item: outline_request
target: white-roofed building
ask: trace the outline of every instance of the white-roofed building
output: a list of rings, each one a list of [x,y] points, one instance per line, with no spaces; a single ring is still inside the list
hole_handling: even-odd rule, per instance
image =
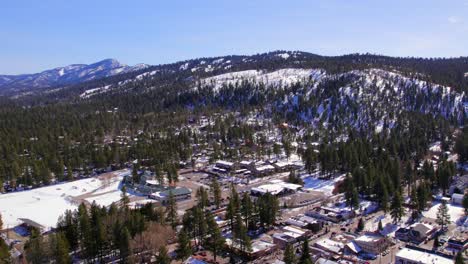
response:
[[[452,264],[454,263],[452,259],[447,258],[434,254],[408,248],[403,248],[396,254],[395,259],[395,264]]]
[[[381,235],[375,234],[367,234],[360,236],[353,241],[365,252],[376,254],[380,254],[383,251],[390,245],[390,241],[385,237]]]
[[[289,193],[293,193],[297,191],[302,188],[302,186],[297,184],[286,183],[286,182],[279,180],[274,180],[267,184],[261,185],[257,187],[255,187],[251,189],[251,193],[254,195],[263,195],[267,193],[269,193],[273,195],[279,195]]]
[[[215,162],[216,167],[229,170],[234,166],[234,163],[232,162],[222,160],[218,160],[217,162],[216,160],[216,164]]]
[[[464,197],[464,195],[462,194],[457,193],[453,193],[451,199],[451,203],[455,205],[462,205]]]

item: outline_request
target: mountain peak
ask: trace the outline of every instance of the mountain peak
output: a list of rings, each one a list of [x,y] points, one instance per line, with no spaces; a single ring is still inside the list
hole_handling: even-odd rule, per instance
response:
[[[39,73],[18,75],[12,76],[0,75],[0,89],[4,90],[22,90],[34,88],[43,88],[64,85],[68,85],[97,79],[107,77],[121,73],[134,71],[143,69],[148,67],[150,65],[138,64],[132,67],[121,63],[117,60],[112,58],[108,58],[91,64],[73,64],[66,66],[43,71]]]

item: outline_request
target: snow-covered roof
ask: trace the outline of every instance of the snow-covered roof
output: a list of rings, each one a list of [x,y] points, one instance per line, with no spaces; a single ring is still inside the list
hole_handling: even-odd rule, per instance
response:
[[[232,162],[221,160],[219,160],[215,162],[217,163],[215,164],[220,165],[230,167],[234,165],[234,163]]]
[[[421,251],[411,249],[407,248],[404,248],[397,252],[396,256],[397,258],[401,258],[412,261],[414,263],[421,263],[428,264],[426,263],[441,264],[453,264],[453,260],[437,255]]]
[[[276,169],[271,165],[262,165],[264,166],[260,166],[255,169],[260,172],[262,171],[273,170]]]
[[[347,247],[356,254],[360,252],[361,250],[361,248],[354,242],[350,242],[346,244]]]
[[[291,190],[295,191],[301,188],[303,186],[296,184],[286,183],[286,182],[279,180],[274,180],[267,184],[261,185],[257,187],[252,188],[251,190],[255,192],[261,193],[263,194],[270,193],[274,195],[278,194],[284,190]]]

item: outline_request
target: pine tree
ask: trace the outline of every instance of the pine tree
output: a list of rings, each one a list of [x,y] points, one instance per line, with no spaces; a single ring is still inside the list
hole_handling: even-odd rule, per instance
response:
[[[246,191],[243,195],[241,202],[241,213],[244,219],[246,228],[247,227],[248,229],[250,225],[250,221],[252,217],[254,208],[254,204],[252,202],[250,198],[250,196]]]
[[[177,258],[183,260],[189,257],[192,253],[192,248],[190,242],[190,240],[187,234],[183,228],[180,233],[178,235],[178,246],[176,250]]]
[[[302,255],[300,257],[298,264],[306,264],[311,263],[310,252],[308,240],[304,240],[302,248]]]
[[[202,209],[203,209],[209,205],[209,200],[208,195],[205,189],[204,189],[201,185],[197,191],[196,196],[198,200],[198,206]]]
[[[293,248],[292,244],[288,243],[286,247],[284,252],[284,256],[283,260],[285,263],[286,264],[294,264],[296,261],[296,256],[294,250],[294,246]]]
[[[37,230],[33,230],[31,236],[29,240],[25,245],[25,256],[29,263],[34,264],[40,264],[47,263],[49,259],[47,255],[46,248],[42,235],[41,236]]]
[[[156,259],[156,263],[159,264],[170,264],[171,260],[168,254],[167,250],[165,246],[161,246],[159,249],[158,255]]]
[[[360,218],[358,222],[358,226],[357,227],[358,231],[360,231],[364,230],[365,224],[363,218]]]
[[[394,223],[396,224],[396,223],[400,222],[404,214],[403,203],[401,195],[399,191],[398,191],[394,194],[390,208],[390,213]]]
[[[437,232],[434,239],[433,248],[436,249],[440,246],[439,238],[439,234]]]
[[[8,245],[7,245],[3,239],[0,239],[0,263],[4,263],[7,264],[11,263],[11,257]]]
[[[120,200],[121,204],[124,208],[128,208],[128,204],[130,203],[130,200],[127,194],[127,189],[125,185],[124,185],[121,190],[121,198]]]
[[[222,195],[221,194],[221,190],[218,182],[216,178],[217,177],[213,177],[213,179],[211,185],[211,191],[213,194],[214,203],[217,209],[218,208],[219,208],[221,204],[221,199]]]
[[[215,220],[213,214],[209,213],[206,218],[207,225],[208,229],[208,234],[206,237],[205,246],[213,253],[214,259],[215,263],[216,261],[217,256],[225,246],[225,240],[218,225]]]
[[[383,230],[383,227],[382,220],[379,220],[378,226],[378,230],[381,231]]]
[[[50,237],[51,244],[50,248],[52,249],[53,253],[53,258],[57,264],[67,264],[72,263],[72,260],[69,254],[69,249],[68,242],[65,237],[63,233],[57,233],[56,235],[52,234]]]
[[[170,224],[173,229],[175,229],[177,225],[177,216],[178,218],[177,211],[177,206],[175,198],[172,192],[173,191],[169,191],[168,204],[167,202],[166,213],[166,218],[167,220]]]
[[[120,237],[119,246],[120,258],[123,264],[124,263],[133,263],[133,254],[132,249],[130,245],[130,234],[127,228],[125,227],[121,230]]]
[[[388,191],[385,189],[384,189],[380,203],[381,207],[381,208],[384,212],[385,215],[387,213],[389,208],[388,207],[389,200]]]
[[[1,212],[0,215],[0,230],[3,230],[3,222]]]
[[[466,193],[464,194],[463,203],[462,201],[465,213],[465,215],[468,215],[468,193]],[[1,224],[1,220],[0,222]]]
[[[94,241],[91,234],[91,226],[87,209],[85,204],[83,202],[78,208],[79,233],[81,248],[84,253],[85,257],[90,257]]]
[[[450,216],[448,212],[447,202],[444,200],[442,200],[442,202],[439,207],[438,210],[437,214],[436,223],[437,223],[441,226],[442,230],[446,230],[445,229],[450,222]]]
[[[359,198],[357,190],[354,185],[354,184],[350,175],[348,174],[346,177],[344,184],[345,184],[345,194],[346,204],[352,208],[353,209],[357,208],[359,205]]]
[[[464,263],[464,258],[462,254],[462,251],[459,251],[456,256],[455,260],[455,264],[464,264],[465,262]]]

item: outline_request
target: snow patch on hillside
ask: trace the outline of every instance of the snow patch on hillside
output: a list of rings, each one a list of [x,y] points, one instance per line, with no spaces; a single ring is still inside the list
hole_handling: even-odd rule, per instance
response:
[[[106,85],[106,86],[95,88],[89,89],[84,92],[81,94],[80,95],[81,98],[88,98],[94,95],[102,93],[108,90],[111,86],[112,85]]]
[[[200,81],[202,85],[208,86],[212,86],[216,92],[224,85],[234,85],[239,84],[244,81],[259,83],[278,88],[294,84],[299,82],[302,83],[310,80],[311,79],[317,80],[321,78],[326,71],[319,69],[303,69],[287,68],[271,72],[267,72],[262,70],[249,70],[227,73],[205,78]]]

